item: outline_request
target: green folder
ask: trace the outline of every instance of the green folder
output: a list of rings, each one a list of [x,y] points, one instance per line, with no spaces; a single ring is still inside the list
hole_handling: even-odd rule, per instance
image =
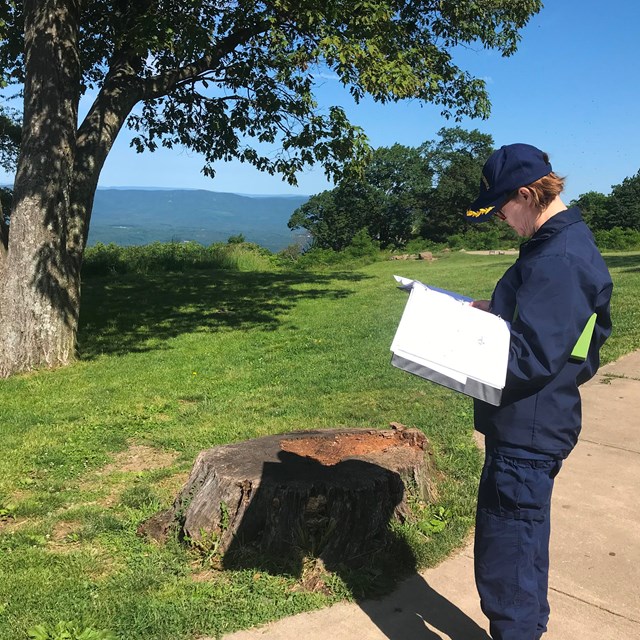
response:
[[[582,361],[586,360],[592,336],[594,331],[596,319],[596,313],[593,313],[590,317],[587,323],[573,349],[570,355],[571,359]],[[518,306],[516,305],[512,322],[514,322],[518,316]]]
[[[577,360],[584,361],[587,356],[592,336],[594,331],[596,319],[596,313],[593,313],[589,319],[584,329],[572,351],[570,357]]]

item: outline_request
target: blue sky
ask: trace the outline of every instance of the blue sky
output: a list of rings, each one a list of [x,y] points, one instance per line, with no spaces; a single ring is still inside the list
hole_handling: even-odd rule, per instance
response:
[[[468,129],[475,128],[492,135],[497,146],[514,142],[526,142],[548,151],[556,172],[567,176],[566,201],[592,189],[608,194],[611,187],[640,170],[640,70],[640,2],[636,0],[617,0],[605,4],[591,0],[549,0],[546,7],[524,28],[518,52],[509,58],[503,58],[494,51],[463,49],[455,59],[463,69],[486,80],[493,111],[488,120],[464,120],[460,125]],[[99,185],[192,188],[252,194],[313,194],[330,187],[320,167],[300,175],[298,189],[241,163],[219,163],[214,180],[201,175],[202,159],[196,154],[178,149],[139,154],[129,147],[130,134],[123,129],[103,169]],[[435,137],[440,127],[456,125],[440,116],[439,107],[411,102],[381,105],[367,99],[356,106],[346,91],[332,78],[325,78],[317,94],[321,106],[338,104],[344,107],[351,120],[365,129],[373,146],[387,146],[397,143],[414,146]],[[10,179],[0,172],[0,183]]]

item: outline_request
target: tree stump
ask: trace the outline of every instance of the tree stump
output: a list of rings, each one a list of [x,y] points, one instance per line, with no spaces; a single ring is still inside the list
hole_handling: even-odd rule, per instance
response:
[[[141,527],[141,532],[158,540],[164,539],[172,528],[201,548],[211,548],[222,556],[246,545],[257,547],[261,553],[280,558],[294,554],[311,555],[321,558],[326,566],[349,565],[389,542],[389,524],[392,519],[403,521],[410,515],[408,500],[412,497],[427,501],[434,498],[433,467],[427,439],[420,431],[393,424],[390,430],[341,429],[300,432],[271,436],[209,449],[198,454],[189,478],[170,509],[155,516]]]

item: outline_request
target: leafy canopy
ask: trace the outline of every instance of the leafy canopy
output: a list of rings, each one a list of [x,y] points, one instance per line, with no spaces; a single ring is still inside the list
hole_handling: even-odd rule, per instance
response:
[[[611,230],[615,228],[640,230],[640,170],[634,175],[626,178],[619,184],[613,185],[611,193],[607,195],[597,192],[591,191],[579,196],[579,198],[571,203],[581,208],[586,221],[593,230]]]
[[[21,125],[17,120],[15,114],[7,110],[0,105],[0,167],[7,172],[14,171],[21,139]]]
[[[317,246],[339,250],[348,246],[357,232],[363,229],[384,247],[402,247],[410,240],[418,237],[437,242],[445,242],[451,235],[467,231],[464,213],[477,194],[483,164],[493,150],[493,138],[476,130],[468,131],[459,127],[443,128],[438,132],[439,140],[427,142],[416,148],[399,145],[375,150],[361,178],[340,181],[335,189],[316,195],[295,211],[289,222],[291,228],[303,227],[308,230]]]
[[[477,197],[483,164],[494,150],[492,135],[482,133],[476,129],[468,131],[459,127],[443,128],[438,132],[439,140],[425,143],[424,150],[426,161],[432,168],[435,175],[436,185],[423,202],[424,214],[421,227],[421,236],[437,242],[445,242],[450,235],[463,232],[467,225],[464,214],[470,204]]]
[[[541,0],[441,0],[437,3],[417,0],[140,0],[133,3],[123,0],[65,1],[80,12],[78,51],[82,78],[77,95],[92,91],[119,104],[143,104],[126,122],[136,133],[133,143],[138,150],[181,145],[204,155],[204,172],[213,176],[215,160],[236,158],[295,183],[295,174],[309,164],[322,162],[331,178],[340,174],[346,159],[358,164],[369,151],[363,131],[349,123],[341,107],[320,111],[312,93],[316,82],[328,73],[334,74],[358,102],[367,93],[380,102],[414,99],[439,104],[445,117],[487,117],[489,105],[485,84],[458,67],[452,58],[456,47],[470,45],[496,49],[504,56],[515,52],[519,31],[542,6]],[[0,8],[0,81],[20,84],[25,82],[22,50],[23,2],[7,1]]]
[[[306,228],[311,235],[315,246],[337,250],[341,250],[350,245],[359,231],[366,230],[369,236],[385,247],[404,245],[414,234],[417,220],[419,219],[423,200],[431,188],[432,171],[422,156],[420,149],[396,144],[389,148],[383,147],[374,150],[362,176],[357,179],[347,179],[340,181],[334,189],[311,197],[308,201],[294,212],[288,224],[290,228]]]

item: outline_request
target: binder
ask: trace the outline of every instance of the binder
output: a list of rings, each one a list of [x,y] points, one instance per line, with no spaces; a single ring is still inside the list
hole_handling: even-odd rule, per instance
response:
[[[506,378],[510,339],[509,325],[499,317],[472,307],[469,303],[470,299],[455,293],[433,289],[419,282],[396,277],[404,289],[411,287],[410,294],[391,346],[393,366],[436,383],[495,405],[499,405]]]

